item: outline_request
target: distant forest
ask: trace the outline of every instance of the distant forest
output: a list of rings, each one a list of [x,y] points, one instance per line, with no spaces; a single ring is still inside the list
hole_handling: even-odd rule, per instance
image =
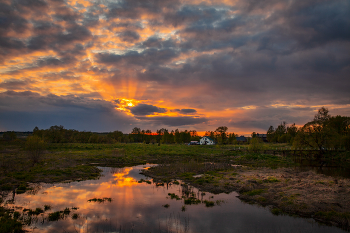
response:
[[[324,148],[345,148],[350,151],[350,117],[342,116],[330,116],[327,108],[321,108],[315,116],[313,120],[307,123],[302,127],[298,127],[294,124],[287,126],[286,122],[283,122],[275,128],[271,125],[266,133],[267,142],[280,143],[288,143],[296,147],[301,147],[316,148],[321,150]],[[145,130],[135,127],[130,134],[125,134],[120,131],[116,131],[105,133],[98,133],[68,129],[58,125],[52,126],[48,129],[41,129],[34,127],[32,135],[40,138],[49,143],[114,143],[118,142],[129,143],[135,142],[142,143],[163,143],[167,144],[176,143],[188,143],[191,141],[200,141],[200,137],[195,130],[189,130],[179,131],[178,129],[169,131],[168,129],[162,128],[153,132],[150,130]],[[218,144],[238,144],[236,137],[239,135],[232,133],[228,133],[228,127],[222,126],[213,131],[207,131],[204,135],[210,137]],[[12,140],[16,139],[18,135],[26,137],[30,135],[30,132],[17,133],[12,131],[3,132],[3,140]],[[256,138],[257,134],[253,132],[250,138]]]

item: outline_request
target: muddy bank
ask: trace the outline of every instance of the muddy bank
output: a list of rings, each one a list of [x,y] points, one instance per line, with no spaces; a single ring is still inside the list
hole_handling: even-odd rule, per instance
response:
[[[291,168],[284,168],[274,169],[266,168],[234,167],[217,170],[209,170],[203,173],[193,172],[188,171],[182,172],[180,168],[177,173],[173,168],[164,166],[155,167],[143,172],[146,175],[164,182],[169,182],[170,179],[181,179],[201,190],[215,193],[236,191],[240,194],[239,198],[244,201],[250,203],[256,203],[264,206],[268,206],[273,214],[287,214],[305,217],[311,217],[320,222],[336,226],[346,230],[350,231],[350,180],[343,178],[336,178],[327,176],[310,171],[301,172]]]

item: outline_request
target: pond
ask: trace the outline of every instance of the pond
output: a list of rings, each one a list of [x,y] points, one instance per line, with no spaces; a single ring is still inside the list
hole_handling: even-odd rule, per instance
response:
[[[179,181],[168,185],[156,183],[139,173],[146,165],[118,168],[101,168],[104,174],[97,180],[92,180],[77,182],[50,184],[43,184],[35,186],[34,190],[14,196],[13,203],[6,204],[23,215],[28,224],[25,229],[32,232],[150,232],[187,232],[191,233],[208,232],[288,232],[327,233],[346,232],[337,228],[318,224],[314,220],[288,216],[274,215],[266,208],[244,203],[237,198],[237,193],[215,195],[207,192],[202,192],[184,184]]]

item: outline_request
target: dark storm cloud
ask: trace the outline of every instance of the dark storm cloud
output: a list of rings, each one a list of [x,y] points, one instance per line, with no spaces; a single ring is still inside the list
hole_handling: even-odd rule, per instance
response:
[[[1,15],[0,20],[0,47],[3,47],[0,53],[9,57],[11,55],[25,54],[33,50],[46,50],[53,49],[58,52],[63,53],[71,46],[71,43],[81,42],[92,38],[89,29],[84,26],[76,24],[76,21],[85,17],[78,12],[74,11],[66,5],[67,3],[63,1],[39,1],[32,0],[28,1],[13,1],[9,4],[4,3],[0,3],[0,11]],[[8,36],[11,35],[20,35],[25,33],[32,30],[31,37],[23,39]],[[56,13],[52,18],[48,13],[49,6],[51,11]],[[62,27],[58,22],[60,21],[65,21],[66,23],[65,27]],[[43,20],[34,19],[39,14]],[[32,15],[33,19],[27,20],[28,15]],[[78,51],[76,48],[73,52],[74,54]],[[46,19],[54,19],[49,21]],[[73,49],[69,48],[70,52]]]
[[[125,31],[123,32],[118,34],[119,37],[124,41],[129,41],[127,42],[131,41],[129,42],[137,41],[140,37],[140,36],[137,32],[133,31]]]
[[[178,56],[177,52],[171,49],[159,49],[150,48],[150,49],[143,50],[145,51],[138,53],[140,52],[134,51],[128,52],[122,55],[113,54],[109,53],[102,53],[96,54],[97,61],[100,63],[110,64],[114,63],[125,62],[126,64],[143,65],[159,63],[162,63],[167,61]]]
[[[285,2],[283,9],[276,9],[270,17],[260,14],[246,14],[254,9],[260,9],[261,2],[257,1],[251,1],[238,8],[239,12],[232,18],[220,18],[220,14],[216,17],[206,18],[197,13],[191,12],[188,17],[193,20],[187,23],[185,29],[177,33],[187,39],[181,46],[184,49],[194,49],[202,51],[219,48],[232,47],[239,47],[255,41],[258,45],[257,51],[264,50],[279,54],[291,53],[295,51],[311,48],[335,41],[349,41],[350,37],[350,32],[346,29],[350,27],[350,22],[347,9],[350,7],[348,2],[341,0],[337,1],[308,1],[304,4],[300,4],[298,1],[290,3],[287,7]],[[272,8],[278,1],[265,1],[264,7],[268,8]]]
[[[37,61],[38,66],[62,66],[64,62],[59,59],[53,57],[49,57],[47,58],[41,59]]]
[[[18,50],[22,48],[25,48],[25,44],[22,41],[15,39],[7,37],[0,37],[0,47],[2,47],[3,51],[0,52],[5,55],[6,54],[5,50],[6,51],[13,49]]]
[[[7,32],[7,30],[12,30],[16,32],[20,33],[27,29],[29,25],[27,20],[20,15],[16,10],[9,5],[5,3],[0,3],[0,31],[3,36],[5,36]]]
[[[144,28],[143,27],[141,21],[138,21],[136,20],[132,22],[127,22],[119,23],[113,22],[110,24],[109,24],[107,28],[110,30],[112,30],[116,28],[126,28],[130,30],[135,30]]]
[[[50,34],[57,33],[62,30],[62,27],[60,25],[52,23],[53,22],[39,21],[35,21],[33,24],[34,28],[34,32],[37,34]]]
[[[19,1],[15,1],[14,4],[15,6],[23,8],[22,9],[22,10],[26,10],[39,9],[37,8],[42,9],[47,7],[47,2],[42,0],[17,0]]]
[[[47,73],[41,76],[43,78],[41,79],[53,81],[62,80],[74,81],[75,80],[79,80],[83,77],[77,76],[74,72],[68,71],[63,71],[59,72],[53,72]]]
[[[164,108],[160,108],[156,106],[145,104],[139,104],[133,107],[128,107],[129,110],[130,108],[131,113],[137,116],[142,116],[151,115],[157,113],[165,113],[167,110]]]
[[[309,121],[311,121],[316,110],[316,108],[292,108],[282,107],[278,108],[264,107],[259,107],[259,108],[247,110],[243,115],[237,117],[230,120],[227,124],[228,127],[232,127],[236,129],[254,129],[261,130],[257,133],[262,133],[266,132],[271,125],[276,127],[283,122],[286,122],[288,126],[294,123],[298,125],[302,125]]]
[[[185,117],[177,117],[161,116],[157,116],[155,117],[137,117],[137,119],[150,122],[157,125],[164,125],[174,127],[180,126],[193,125],[198,124],[205,123],[209,120],[205,118],[198,118],[183,116]]]
[[[51,95],[43,96],[29,91],[21,92],[7,91],[0,94],[0,119],[0,128],[6,130],[32,130],[36,125],[40,128],[48,128],[53,125],[64,125],[65,127],[80,130],[104,131],[125,130],[129,130],[129,124],[133,121],[123,113],[115,110],[111,103],[101,100],[92,100],[88,98],[88,95],[84,96],[61,96]],[[96,93],[91,93],[91,96],[96,97]]]
[[[166,10],[170,10],[175,9],[179,6],[179,0],[156,0],[152,1],[136,0],[122,0],[122,1],[110,3],[108,7],[109,11],[107,15],[110,18],[122,18],[137,19],[144,13],[159,14]]]
[[[12,80],[8,80],[1,83],[0,84],[0,88],[3,88],[7,90],[25,90],[27,89],[29,85],[35,83],[36,81],[28,79],[23,80],[19,80],[13,79]]]
[[[182,114],[194,114],[198,112],[194,109],[176,109],[173,111],[175,111]]]
[[[11,99],[16,101],[18,98],[22,98],[22,100],[26,99],[26,102],[33,101],[32,105],[36,104],[39,107],[43,105],[47,106],[49,108],[57,107],[68,108],[91,109],[95,109],[101,111],[113,111],[114,106],[110,103],[102,100],[95,100],[86,98],[83,96],[65,95],[67,96],[59,96],[51,94],[44,96],[40,96],[42,95],[29,91],[20,92],[12,91],[7,91],[0,94],[0,102],[5,106],[10,106],[10,104],[5,104],[5,100]],[[31,109],[31,107],[24,104],[22,110],[27,110]],[[16,109],[15,105],[10,108]],[[22,104],[24,103],[19,102],[17,104]]]
[[[189,25],[189,27],[206,28],[213,27],[213,23],[223,18],[228,9],[223,10],[219,10],[214,7],[210,7],[201,5],[203,6],[184,6],[178,10],[174,12],[174,11],[164,15],[164,19],[166,23],[170,23],[172,25],[176,27],[180,25]]]
[[[266,20],[266,23],[283,19],[285,24],[281,25],[277,24],[271,28],[261,33],[256,39],[260,44],[259,49],[269,50],[277,53],[282,48],[290,53],[296,50],[302,50],[316,47],[328,43],[336,41],[349,41],[350,37],[350,32],[346,29],[350,27],[350,23],[348,11],[349,7],[349,2],[340,0],[338,1],[307,1],[304,3],[298,2],[294,2],[283,10],[277,11],[270,17],[272,18]]]
[[[152,36],[138,45],[141,48],[155,48],[162,49],[166,48],[169,49],[176,49],[177,47],[176,41],[170,38],[165,40],[161,38],[153,36]]]

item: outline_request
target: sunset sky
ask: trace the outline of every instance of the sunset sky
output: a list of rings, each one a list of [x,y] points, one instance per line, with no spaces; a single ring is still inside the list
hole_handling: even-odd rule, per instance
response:
[[[68,129],[104,132],[118,130],[128,133],[135,127],[154,131],[160,128],[203,131],[214,130],[220,126],[227,126],[230,132],[248,135],[253,132],[265,133],[270,125],[277,126],[281,121],[302,125],[311,120],[318,109],[323,106],[329,109],[331,115],[350,116],[350,0],[342,0],[186,0],[0,0],[0,130],[31,131],[35,126],[46,129],[53,125],[62,125]]]

